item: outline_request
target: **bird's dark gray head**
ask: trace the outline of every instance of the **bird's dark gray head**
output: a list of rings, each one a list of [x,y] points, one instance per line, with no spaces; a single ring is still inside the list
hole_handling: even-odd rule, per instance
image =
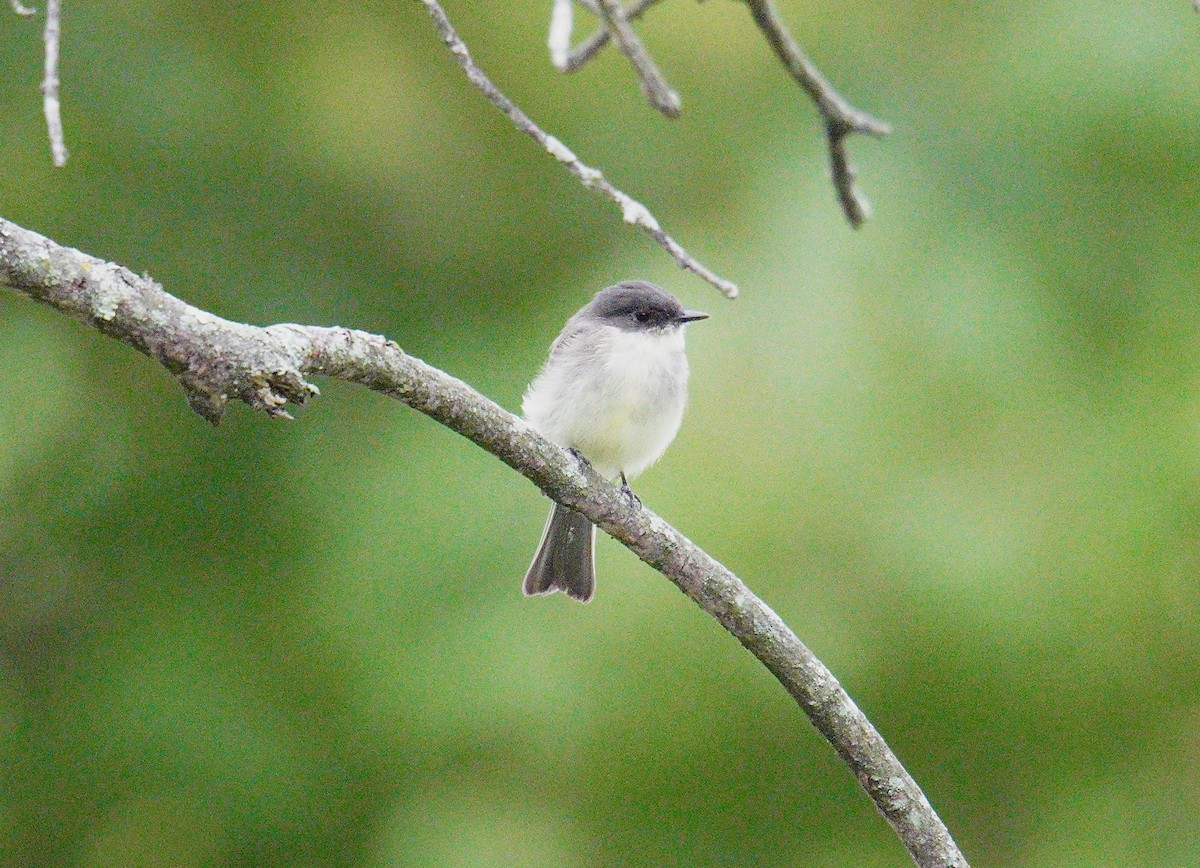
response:
[[[626,331],[663,330],[680,326],[688,322],[707,318],[709,314],[684,309],[675,297],[657,285],[644,281],[630,279],[600,291],[580,314]]]

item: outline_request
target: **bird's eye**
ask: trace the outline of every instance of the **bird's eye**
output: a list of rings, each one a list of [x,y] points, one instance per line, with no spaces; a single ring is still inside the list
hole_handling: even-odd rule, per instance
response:
[[[649,312],[642,310],[644,311],[637,311],[634,315],[636,320],[640,323],[646,323],[650,321],[651,316]]]

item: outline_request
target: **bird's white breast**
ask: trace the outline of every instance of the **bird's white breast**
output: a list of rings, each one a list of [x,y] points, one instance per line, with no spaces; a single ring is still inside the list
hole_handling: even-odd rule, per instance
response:
[[[601,326],[554,354],[526,394],[522,409],[527,419],[546,436],[561,445],[577,448],[604,475],[612,477],[621,472],[633,477],[655,461],[668,446],[679,428],[685,406],[688,369],[681,326],[659,331],[627,331],[610,326]]]

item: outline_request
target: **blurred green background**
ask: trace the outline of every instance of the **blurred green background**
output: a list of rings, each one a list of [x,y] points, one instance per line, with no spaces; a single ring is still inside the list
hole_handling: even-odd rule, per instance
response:
[[[850,144],[877,219],[855,234],[835,206],[816,116],[736,2],[664,3],[640,28],[686,107],[677,123],[651,112],[615,51],[571,78],[552,72],[544,49],[549,2],[449,3],[448,11],[482,65],[530,114],[642,202],[703,262],[744,287],[733,304],[687,273],[519,134],[465,82],[418,3],[66,2],[61,74],[69,166],[51,168],[40,105],[41,22],[0,14],[0,214],[58,241],[151,274],[181,298],[235,320],[348,325],[384,334],[513,409],[564,319],[602,286],[633,275],[661,282],[713,319],[690,330],[692,405],[674,449],[639,481],[641,498],[756,588],[835,672],[919,780],[975,866],[1200,865],[1200,221],[1200,20],[1187,3],[778,2],[797,36],[849,100],[895,125],[893,137]],[[11,292],[0,294],[0,861],[13,866],[907,865],[909,858],[848,773],[766,671],[667,582],[606,537],[598,544],[599,594],[589,606],[519,594],[548,505],[535,489],[482,451],[394,401],[332,381],[294,423],[275,423],[236,406],[215,431],[190,411],[172,378],[147,359]]]

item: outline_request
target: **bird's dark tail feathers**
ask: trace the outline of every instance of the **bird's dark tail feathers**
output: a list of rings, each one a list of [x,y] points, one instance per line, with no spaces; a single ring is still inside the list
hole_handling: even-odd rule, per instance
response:
[[[564,591],[568,596],[581,602],[587,602],[592,598],[595,586],[594,549],[595,526],[582,515],[559,504],[555,504],[547,521],[538,550],[524,578],[524,594],[529,595],[545,594],[558,590]]]

